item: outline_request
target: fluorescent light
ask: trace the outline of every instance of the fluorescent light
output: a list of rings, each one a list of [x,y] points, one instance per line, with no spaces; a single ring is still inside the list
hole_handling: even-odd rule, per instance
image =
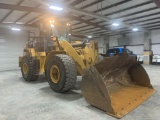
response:
[[[53,28],[54,28],[54,25],[52,24],[49,25]]]
[[[21,29],[17,28],[10,28],[14,31],[21,31]]]
[[[114,23],[111,25],[115,26],[119,26],[119,24],[118,23]]]
[[[53,23],[54,23],[54,20],[51,20],[48,22]]]
[[[16,24],[25,24],[22,22],[16,22]]]
[[[71,36],[71,34],[67,34],[70,36]]]
[[[69,22],[68,24],[67,22],[67,26],[70,26]]]
[[[90,36],[89,34],[88,38],[92,38],[91,34]]]
[[[140,29],[136,28],[131,29],[134,31],[138,31]]]
[[[49,6],[50,9],[56,10],[60,11],[64,9],[63,8],[55,6]]]

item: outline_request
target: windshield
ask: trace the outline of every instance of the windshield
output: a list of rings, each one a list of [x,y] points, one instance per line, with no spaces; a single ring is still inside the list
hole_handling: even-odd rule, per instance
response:
[[[56,23],[55,22],[54,27],[51,27],[53,36],[57,36],[59,40],[68,40],[69,34],[71,34],[71,28],[70,24],[65,24],[67,23],[63,24],[65,23]]]
[[[63,22],[59,21],[49,20],[45,20],[47,21],[41,22],[40,26],[40,30],[46,33],[49,33],[49,36],[57,36],[59,40],[68,40],[69,38],[70,33],[71,35],[71,25],[68,23]]]
[[[122,53],[131,53],[131,51],[126,48],[124,48],[123,50],[122,48]]]
[[[128,49],[126,49],[127,53],[131,53],[132,52]]]
[[[115,49],[108,49],[107,54],[112,53],[119,53],[119,49],[117,48],[113,48]]]

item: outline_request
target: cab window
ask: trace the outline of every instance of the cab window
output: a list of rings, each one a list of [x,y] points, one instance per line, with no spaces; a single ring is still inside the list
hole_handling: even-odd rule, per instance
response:
[[[119,49],[117,48],[113,48],[115,49],[110,49],[106,52],[109,54],[110,53],[119,53]]]
[[[122,49],[122,52],[125,53],[130,53],[131,51],[127,49]]]

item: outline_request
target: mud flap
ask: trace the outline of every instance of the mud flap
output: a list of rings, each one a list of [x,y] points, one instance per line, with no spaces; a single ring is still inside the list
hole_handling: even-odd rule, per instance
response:
[[[85,70],[82,77],[82,88],[81,86],[82,93],[86,101],[92,105],[104,111],[108,114],[118,118],[122,118],[124,115],[128,113],[134,109],[139,105],[142,103],[153,94],[156,92],[150,83],[150,79],[149,79],[148,75],[144,69],[134,58],[127,56],[114,56],[116,57],[112,57],[106,58],[100,62],[96,64],[89,69]]]

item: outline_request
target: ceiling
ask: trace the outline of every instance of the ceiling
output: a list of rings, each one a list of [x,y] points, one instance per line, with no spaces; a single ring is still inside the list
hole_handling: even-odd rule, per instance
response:
[[[72,25],[73,32],[84,35],[104,36],[111,35],[120,34],[124,34],[132,31],[131,27],[127,27],[126,24],[133,27],[137,27],[141,30],[147,30],[160,29],[160,7],[159,0],[45,0],[45,4],[43,0],[0,0],[0,25],[12,25],[31,26],[35,27],[38,22],[42,20],[52,16],[56,19],[63,21],[68,22]],[[50,10],[46,4],[55,4],[64,7],[64,11],[56,11]],[[117,22],[121,24],[118,27],[112,26],[112,22]],[[83,12],[77,12],[73,9],[79,10],[83,10]],[[67,10],[70,8],[71,6],[72,10]],[[106,19],[102,19],[102,17],[105,18]],[[86,13],[90,15],[86,15]],[[106,21],[109,20],[110,22]]]

